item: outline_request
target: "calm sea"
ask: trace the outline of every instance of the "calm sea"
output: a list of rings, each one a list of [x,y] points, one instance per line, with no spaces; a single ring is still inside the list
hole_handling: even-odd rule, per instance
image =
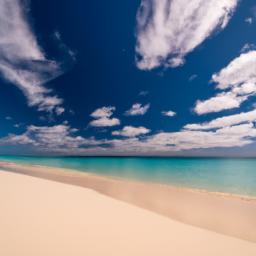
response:
[[[190,188],[203,189],[210,191],[221,192],[243,195],[256,196],[256,159],[243,159],[221,158],[176,158],[118,157],[34,157],[0,156],[0,160],[10,161],[18,163],[34,164],[57,167],[73,169],[83,172],[87,172],[118,177],[172,185]]]

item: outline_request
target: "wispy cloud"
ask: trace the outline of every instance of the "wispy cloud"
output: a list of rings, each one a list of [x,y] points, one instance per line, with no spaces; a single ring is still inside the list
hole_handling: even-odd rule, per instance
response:
[[[247,43],[242,47],[241,52],[242,53],[247,53],[245,52],[256,50],[256,45],[251,43]]]
[[[125,113],[125,115],[130,116],[135,116],[142,115],[146,114],[146,113],[149,109],[150,108],[150,104],[147,104],[143,106],[143,105],[139,103],[136,103],[132,105],[131,109],[127,110]]]
[[[167,111],[162,111],[162,115],[170,117],[176,116],[176,112],[175,112],[171,110]]]
[[[14,125],[15,128],[20,128],[22,125],[22,123],[17,123],[15,124]]]
[[[18,87],[24,94],[27,98],[29,106],[33,106],[38,108],[38,110],[52,112],[56,111],[60,113],[59,108],[63,101],[62,99],[55,95],[51,89],[44,87],[44,84],[64,73],[64,66],[56,61],[47,59],[45,54],[39,45],[36,37],[28,21],[28,8],[23,4],[27,1],[13,0],[2,0],[0,8],[0,72],[4,78]]]
[[[95,110],[91,115],[95,120],[92,120],[89,124],[90,126],[99,127],[108,127],[115,126],[120,124],[120,120],[116,118],[111,118],[112,115],[115,110],[115,107],[110,106],[108,107],[103,107]]]
[[[216,85],[217,89],[224,91],[219,93],[215,96],[209,99],[202,101],[201,100],[197,101],[194,111],[199,115],[214,112],[219,112],[228,109],[238,108],[239,106],[251,96],[256,94],[256,51],[251,51],[242,54],[231,62],[228,66],[223,69],[218,73],[212,76],[212,80]]]
[[[245,18],[245,22],[249,24],[250,25],[254,23],[256,19],[256,5],[252,6],[250,10],[250,14],[249,16]]]
[[[141,91],[139,94],[139,96],[145,96],[149,94],[149,92],[147,91]]]
[[[136,47],[137,57],[137,67],[144,70],[149,70],[160,66],[175,67],[183,65],[185,61],[185,56],[191,52],[215,31],[224,29],[228,23],[237,6],[238,0],[189,0],[142,0],[137,15],[137,43]]]
[[[142,135],[148,134],[150,131],[151,130],[141,126],[140,127],[126,126],[125,126],[122,130],[114,131],[113,130],[112,135],[122,136],[127,137],[136,137]]]
[[[60,107],[56,108],[56,114],[59,115],[60,115],[65,112],[65,109],[63,107]]]
[[[247,17],[245,20],[245,22],[251,25],[253,22],[253,17]]]
[[[188,80],[190,81],[188,82],[191,82],[197,78],[199,76],[196,74],[194,74],[190,76]]]

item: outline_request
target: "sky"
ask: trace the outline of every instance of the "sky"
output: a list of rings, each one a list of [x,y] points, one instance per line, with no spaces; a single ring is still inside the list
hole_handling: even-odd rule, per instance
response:
[[[136,155],[185,156],[256,156],[256,5],[254,0],[167,0],[101,1],[65,0],[59,1],[43,0],[0,0],[0,154],[43,155]]]

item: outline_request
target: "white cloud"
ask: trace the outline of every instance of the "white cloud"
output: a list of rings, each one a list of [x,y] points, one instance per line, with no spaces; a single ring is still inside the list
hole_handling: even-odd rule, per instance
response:
[[[241,52],[241,53],[245,53],[249,51],[256,50],[256,45],[251,43],[252,44],[249,43],[247,43],[242,47]]]
[[[170,153],[180,151],[198,149],[223,148],[241,147],[254,143],[256,136],[256,129],[252,121],[256,114],[255,111],[251,113],[244,113],[244,115],[229,117],[225,119],[216,120],[215,124],[211,123],[210,127],[219,128],[214,131],[205,131],[202,129],[190,130],[186,125],[181,131],[175,132],[163,132],[157,133],[151,136],[146,136],[142,139],[133,137],[124,139],[107,140],[113,146],[108,149],[112,152],[122,152],[141,153],[145,154],[150,153]],[[247,123],[244,123],[245,119]]]
[[[66,110],[62,107],[57,107],[56,110],[56,114],[59,115],[63,114],[65,111]]]
[[[189,77],[189,82],[191,82],[197,78],[199,76],[196,74],[194,74]]]
[[[161,132],[150,136],[146,135],[141,138],[130,131],[126,130],[126,134],[121,134],[124,130],[120,130],[120,134],[129,138],[121,139],[108,139],[98,140],[94,138],[85,138],[75,134],[79,131],[64,124],[47,127],[47,126],[42,127],[30,125],[23,134],[11,134],[6,137],[0,139],[0,146],[13,145],[16,149],[18,145],[27,145],[26,149],[32,147],[33,152],[44,152],[46,153],[53,152],[61,154],[88,154],[92,153],[97,154],[120,154],[124,153],[139,154],[171,153],[180,151],[197,149],[222,148],[240,147],[251,144],[256,140],[256,129],[252,122],[235,125],[228,125],[213,131],[191,130],[185,128],[177,132]]]
[[[246,53],[243,53],[238,57],[231,62],[227,67],[223,68],[220,72],[213,75],[212,78],[212,82],[216,83],[217,89],[226,91],[220,93],[213,97],[207,100],[203,101],[197,101],[194,111],[199,115],[214,112],[219,112],[228,109],[238,108],[245,101],[251,96],[256,95],[256,51],[250,51]]]
[[[245,20],[245,22],[251,25],[253,22],[253,18],[251,17],[247,17]]]
[[[234,108],[238,108],[240,105],[245,99],[244,97],[239,97],[238,98],[236,94],[228,93],[223,93],[219,94],[216,94],[218,95],[207,100],[203,101],[198,100],[195,107],[194,111],[198,114],[200,115],[215,112],[219,112],[228,109]]]
[[[149,92],[147,91],[141,91],[139,94],[139,96],[145,96],[149,94]]]
[[[61,124],[62,125],[48,126],[36,126],[32,125],[28,126],[26,132],[20,135],[11,134],[4,138],[0,139],[0,145],[25,145],[23,144],[29,145],[35,148],[35,150],[42,151],[57,152],[65,150],[68,152],[72,149],[78,149],[81,147],[95,146],[101,143],[100,141],[96,141],[92,138],[87,139],[80,136],[76,136],[75,133],[79,130],[74,129],[67,125]]]
[[[127,110],[125,113],[125,115],[130,116],[144,115],[149,110],[150,106],[150,104],[145,104],[147,105],[142,106],[142,104],[138,103],[136,103],[132,105],[131,109]]]
[[[98,118],[109,117],[113,115],[113,112],[117,109],[114,107],[110,106],[108,107],[104,107],[96,109],[92,114],[91,112],[91,117],[96,118]]]
[[[13,125],[15,126],[13,127],[18,128],[22,126],[22,123],[18,123]]]
[[[186,129],[197,130],[207,130],[231,126],[244,123],[251,123],[256,121],[256,110],[252,110],[254,111],[244,112],[243,112],[239,114],[227,116],[215,119],[209,122],[207,122],[200,124],[189,124],[185,126]]]
[[[183,130],[176,132],[161,132],[151,136],[148,136],[142,140],[138,138],[117,139],[108,141],[112,146],[109,150],[111,152],[117,152],[141,154],[171,153],[180,151],[198,149],[223,148],[242,147],[249,144],[253,143],[256,137],[256,130],[252,122],[247,124],[243,124],[222,128],[215,131],[195,131],[183,129]]]
[[[120,125],[120,120],[116,118],[108,118],[104,117],[102,118],[101,118],[94,120],[90,122],[90,125],[96,127],[110,127]]]
[[[144,127],[140,126],[141,127],[125,126],[122,130],[117,131],[113,131],[112,134],[113,135],[123,136],[126,137],[135,137],[140,135],[144,135],[150,132],[150,130]]]
[[[120,124],[120,120],[116,118],[111,118],[112,115],[115,110],[115,107],[109,106],[111,107],[103,107],[95,110],[91,115],[91,117],[95,118],[95,120],[92,120],[89,124],[90,126],[99,127],[108,127],[115,126]]]
[[[176,116],[176,112],[169,110],[171,111],[162,111],[162,115],[170,117]]]
[[[20,145],[18,144],[23,145],[30,144],[34,145],[35,143],[35,141],[34,140],[29,138],[26,134],[18,135],[10,134],[8,137],[4,138],[3,137],[0,141],[0,146],[3,145]]]
[[[236,87],[245,83],[255,83],[256,81],[256,51],[252,51],[242,54],[231,62],[228,66],[223,69],[218,73],[213,75],[212,80],[217,84],[217,88],[222,89],[226,89],[234,87]]]
[[[213,132],[211,131],[199,131],[183,130],[179,132],[169,133],[160,133],[152,137],[148,142],[149,144],[153,145],[157,148],[158,145],[163,146],[170,150],[186,150],[195,149],[216,148],[220,147],[224,148],[229,147],[239,147],[250,144],[254,141],[252,139],[256,137],[256,130],[251,123],[244,125],[240,125],[218,130]]]
[[[207,38],[212,35],[214,31],[224,29],[228,23],[237,6],[238,0],[188,0],[142,0],[137,15],[137,40],[136,51],[138,56],[137,63],[138,68],[148,70],[161,66],[165,66],[176,67],[184,64],[186,55],[191,52]]]
[[[35,106],[41,111],[47,111],[52,112],[56,110],[56,108],[62,104],[62,100],[58,96],[54,95],[52,91],[43,86],[44,84],[60,75],[64,72],[60,64],[52,60],[48,60],[42,49],[39,45],[37,39],[32,30],[27,18],[28,10],[21,4],[25,4],[25,1],[15,0],[2,0],[0,8],[0,72],[5,79],[14,84],[24,93],[27,98],[29,106]]]

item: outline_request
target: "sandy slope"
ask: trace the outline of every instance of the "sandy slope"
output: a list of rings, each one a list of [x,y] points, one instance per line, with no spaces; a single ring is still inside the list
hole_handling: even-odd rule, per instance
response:
[[[9,256],[72,256],[92,256],[96,255],[113,256],[128,256],[173,255],[177,256],[190,255],[208,255],[256,256],[256,243],[252,243],[222,235],[180,223],[153,213],[99,194],[93,190],[17,174],[0,171],[0,255]]]
[[[8,170],[15,173],[22,174],[83,187],[93,190],[112,198],[117,199],[162,215],[174,220],[191,225],[241,239],[251,241],[256,243],[256,198],[248,198],[248,197],[194,190],[163,185],[155,183],[141,182],[102,176],[97,175],[86,172],[81,172],[57,168],[34,165],[24,165],[13,163],[0,161],[0,169]]]

